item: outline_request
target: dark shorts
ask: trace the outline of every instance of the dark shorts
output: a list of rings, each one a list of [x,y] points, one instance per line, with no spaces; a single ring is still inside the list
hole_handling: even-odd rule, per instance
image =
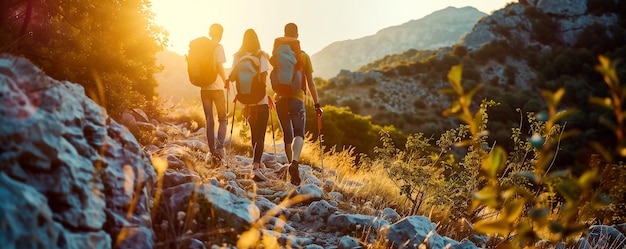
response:
[[[304,138],[305,128],[305,116],[306,118],[304,102],[297,99],[284,98],[276,102],[276,108],[282,131],[283,131],[284,141],[285,144],[291,144],[294,138],[298,136]]]

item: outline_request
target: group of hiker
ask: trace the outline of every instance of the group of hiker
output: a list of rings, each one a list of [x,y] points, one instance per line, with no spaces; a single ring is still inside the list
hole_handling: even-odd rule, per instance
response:
[[[201,37],[191,41],[189,53],[187,57],[189,78],[192,84],[201,87],[201,98],[206,120],[206,134],[212,165],[221,165],[224,155],[224,145],[228,123],[227,109],[228,103],[226,89],[235,88],[235,100],[243,105],[242,114],[250,127],[253,156],[252,170],[255,179],[263,181],[267,179],[262,172],[265,168],[261,162],[264,147],[266,130],[271,108],[275,107],[284,139],[284,151],[289,162],[288,169],[291,184],[298,186],[301,181],[299,174],[299,161],[304,142],[306,113],[304,100],[308,89],[314,102],[316,114],[319,120],[324,112],[320,108],[316,87],[313,80],[313,67],[309,56],[301,50],[298,38],[298,26],[292,22],[284,26],[284,37],[275,38],[271,55],[262,50],[257,34],[252,28],[244,32],[242,45],[234,55],[232,69],[229,75],[226,75],[223,65],[226,60],[223,47],[220,43],[224,28],[215,22],[209,29],[209,38]],[[268,73],[275,98],[268,96],[266,81]],[[216,137],[215,130],[215,117],[218,124]],[[213,106],[217,113],[213,114]]]

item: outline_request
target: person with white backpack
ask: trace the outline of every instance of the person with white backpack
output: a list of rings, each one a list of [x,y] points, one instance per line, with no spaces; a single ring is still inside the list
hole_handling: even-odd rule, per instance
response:
[[[261,159],[264,149],[265,136],[270,112],[269,108],[270,100],[267,94],[266,87],[266,80],[269,67],[268,54],[261,50],[259,40],[256,33],[253,29],[249,29],[244,32],[242,44],[240,48],[234,55],[232,70],[229,76],[229,81],[234,83],[236,91],[235,99],[244,105],[243,112],[244,117],[250,126],[253,154],[253,176],[255,180],[264,181],[268,180],[262,173],[263,167],[261,163]]]

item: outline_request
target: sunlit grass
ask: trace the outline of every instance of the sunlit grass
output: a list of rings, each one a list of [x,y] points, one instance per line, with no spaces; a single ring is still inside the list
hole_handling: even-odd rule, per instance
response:
[[[323,154],[323,168],[320,152],[319,142],[314,140],[309,136],[303,148],[301,159],[303,163],[308,164],[325,172],[316,176],[323,181],[332,181],[337,188],[330,190],[342,193],[346,202],[340,204],[351,206],[352,213],[359,213],[371,215],[374,209],[380,210],[387,207],[392,207],[396,208],[398,213],[406,213],[407,201],[405,197],[401,196],[395,185],[390,181],[384,168],[382,162],[377,162],[368,168],[362,168],[363,164],[357,164],[356,159],[352,149],[347,149],[339,151],[333,147],[328,151]],[[323,145],[323,149],[327,148]]]
[[[177,103],[163,103],[166,105],[164,115],[162,118],[164,122],[179,123],[190,122],[190,129],[197,129],[205,126],[206,122],[204,113],[200,99],[199,98],[194,100],[182,100]]]

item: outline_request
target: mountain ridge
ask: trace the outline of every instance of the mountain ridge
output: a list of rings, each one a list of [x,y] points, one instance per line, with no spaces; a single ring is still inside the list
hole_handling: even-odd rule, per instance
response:
[[[341,69],[354,70],[367,63],[390,54],[400,53],[410,49],[424,50],[435,49],[455,44],[464,35],[469,32],[477,21],[488,15],[472,7],[457,8],[453,7],[449,7],[436,11],[420,19],[414,19],[399,25],[389,27],[379,30],[375,34],[359,38],[334,42],[311,56],[315,71],[315,77],[329,78],[338,74]],[[415,38],[415,33],[424,35]]]

